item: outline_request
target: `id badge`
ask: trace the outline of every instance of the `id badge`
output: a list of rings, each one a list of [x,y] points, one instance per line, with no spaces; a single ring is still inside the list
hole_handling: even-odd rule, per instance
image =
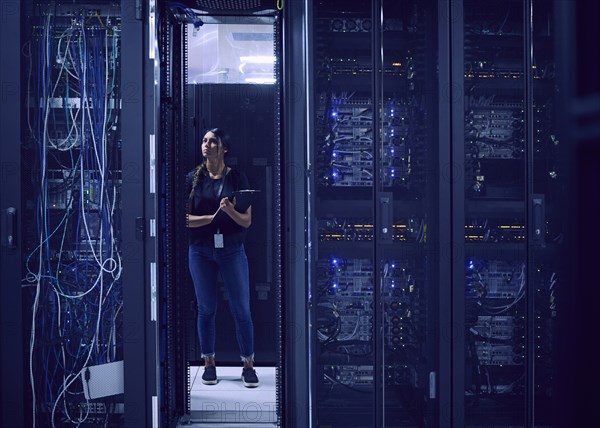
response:
[[[223,234],[219,233],[215,233],[214,236],[214,244],[215,248],[223,248],[224,246]]]

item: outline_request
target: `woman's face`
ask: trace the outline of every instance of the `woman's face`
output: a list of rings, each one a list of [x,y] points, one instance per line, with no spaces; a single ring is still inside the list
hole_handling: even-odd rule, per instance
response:
[[[209,131],[204,135],[201,148],[203,157],[208,158],[212,160],[217,160],[222,158],[227,149],[224,149],[220,140],[215,134]]]

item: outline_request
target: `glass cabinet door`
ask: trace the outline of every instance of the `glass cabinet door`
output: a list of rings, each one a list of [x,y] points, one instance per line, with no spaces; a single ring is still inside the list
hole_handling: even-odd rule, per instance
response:
[[[382,318],[381,350],[383,358],[383,426],[400,427],[438,425],[433,415],[437,366],[437,355],[433,332],[437,325],[438,254],[436,248],[439,229],[437,202],[439,189],[436,171],[438,147],[437,116],[438,102],[437,81],[437,1],[402,1],[384,0],[382,4],[383,18],[381,31],[382,61],[380,69],[381,83],[378,111],[380,135],[377,146],[379,178],[376,182],[377,208],[377,250]]]
[[[464,4],[464,142],[465,216],[464,301],[465,373],[464,426],[553,426],[554,397],[556,289],[560,275],[558,253],[563,231],[560,201],[564,194],[560,161],[560,142],[553,125],[555,96],[552,5],[544,2],[508,0],[492,4],[466,0]]]
[[[557,312],[556,289],[560,279],[558,251],[563,238],[563,220],[561,201],[565,199],[564,178],[565,168],[560,162],[562,148],[555,129],[555,105],[556,95],[553,34],[554,28],[552,3],[537,1],[507,0],[491,4],[465,0],[464,5],[464,99],[465,258],[464,307],[465,367],[464,426],[552,426],[555,419],[555,320]]]
[[[373,259],[374,227],[373,203],[374,189],[373,105],[372,78],[371,10],[369,2],[321,1],[314,4],[314,96],[314,129],[312,153],[315,170],[313,179],[314,193],[311,201],[314,213],[309,220],[317,223],[311,228],[314,259],[310,264],[312,333],[313,411],[315,426],[350,427],[369,426],[373,419],[374,365],[374,335],[373,312],[374,271],[377,267]]]
[[[525,107],[526,71],[524,61],[525,26],[523,0],[505,0],[492,3],[466,0],[464,4],[464,213],[465,230],[464,289],[464,426],[521,426],[525,424],[527,399],[526,340],[528,291],[526,232],[527,217],[526,204],[527,140]]]
[[[315,3],[313,10],[314,30],[314,98],[312,160],[314,164],[309,222],[313,260],[309,262],[310,275],[311,345],[313,420],[316,426],[349,427],[386,426],[420,426],[433,422],[430,401],[430,381],[435,378],[434,344],[432,339],[435,323],[436,260],[433,248],[436,239],[428,239],[427,233],[437,233],[436,194],[436,174],[427,174],[436,168],[437,138],[436,122],[437,100],[436,47],[437,41],[435,1],[383,2],[323,2]]]

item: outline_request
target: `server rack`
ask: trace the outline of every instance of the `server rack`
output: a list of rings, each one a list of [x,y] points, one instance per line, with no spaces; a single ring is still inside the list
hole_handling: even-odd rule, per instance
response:
[[[375,426],[474,426],[553,425],[556,400],[555,376],[557,295],[564,274],[559,263],[565,224],[562,204],[566,196],[564,148],[557,133],[553,9],[547,3],[532,1],[502,1],[491,5],[468,1],[390,4],[386,2],[348,3],[317,2],[308,13],[313,24],[311,55],[315,70],[306,92],[315,93],[309,143],[309,281],[312,417],[314,425]],[[412,365],[411,353],[399,352],[394,340],[401,346],[416,346],[419,364]],[[412,332],[394,338],[394,320],[401,327]],[[409,284],[406,292],[390,289],[393,283]],[[427,226],[426,240],[419,233],[420,217]],[[411,104],[413,94],[422,94],[422,105]],[[403,370],[408,374],[402,387],[396,375]],[[405,275],[389,270],[392,265],[401,266]],[[385,235],[395,225],[400,234]],[[339,410],[350,401],[352,411]],[[401,123],[391,115],[400,110]],[[396,159],[390,150],[403,151]],[[426,334],[415,334],[424,325]]]
[[[129,2],[111,1],[84,2],[13,2],[3,24],[2,53],[14,66],[17,73],[9,79],[13,89],[2,106],[2,116],[13,120],[5,125],[8,138],[2,145],[8,155],[7,181],[2,183],[2,318],[10,328],[2,330],[2,426],[64,426],[74,423],[84,426],[141,426],[151,420],[152,379],[146,380],[154,365],[152,347],[149,292],[145,280],[153,246],[144,227],[147,183],[144,142],[143,98],[142,11]]]
[[[437,6],[435,2],[404,2],[316,2],[312,10],[314,78],[308,92],[314,95],[312,144],[309,148],[311,168],[309,234],[309,287],[311,366],[313,405],[313,425],[318,426],[422,426],[436,424],[437,344],[438,307],[435,298],[439,282],[438,271],[440,241],[436,238],[439,230],[438,136],[437,121],[438,89],[436,68],[437,36]]]
[[[453,71],[458,81],[462,81],[462,97],[459,101],[464,112],[456,111],[453,149],[456,159],[463,159],[464,180],[458,180],[454,186],[455,220],[454,225],[455,234],[464,226],[464,252],[455,258],[454,291],[455,316],[453,324],[464,327],[464,341],[456,341],[455,356],[460,365],[454,369],[456,374],[453,389],[456,406],[465,410],[454,419],[458,425],[477,426],[493,423],[500,425],[551,426],[555,420],[555,321],[558,310],[556,292],[564,276],[558,266],[558,256],[565,226],[561,205],[565,198],[565,173],[562,158],[563,148],[557,135],[555,106],[556,102],[555,61],[553,52],[554,20],[551,5],[536,1],[498,2],[492,7],[483,7],[475,2],[465,1],[456,5],[462,10],[456,21],[459,33],[454,35],[455,66]]]

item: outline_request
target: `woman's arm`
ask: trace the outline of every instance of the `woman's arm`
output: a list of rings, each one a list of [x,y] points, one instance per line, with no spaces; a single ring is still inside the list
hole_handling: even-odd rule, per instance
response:
[[[242,227],[247,228],[251,225],[252,218],[251,209],[251,205],[243,214],[235,210],[235,197],[232,203],[227,197],[226,197],[221,200],[220,205],[220,209],[229,215],[238,225]]]
[[[205,215],[197,216],[199,215],[186,214],[186,227],[191,228],[195,228],[205,226],[211,223],[215,215]]]

